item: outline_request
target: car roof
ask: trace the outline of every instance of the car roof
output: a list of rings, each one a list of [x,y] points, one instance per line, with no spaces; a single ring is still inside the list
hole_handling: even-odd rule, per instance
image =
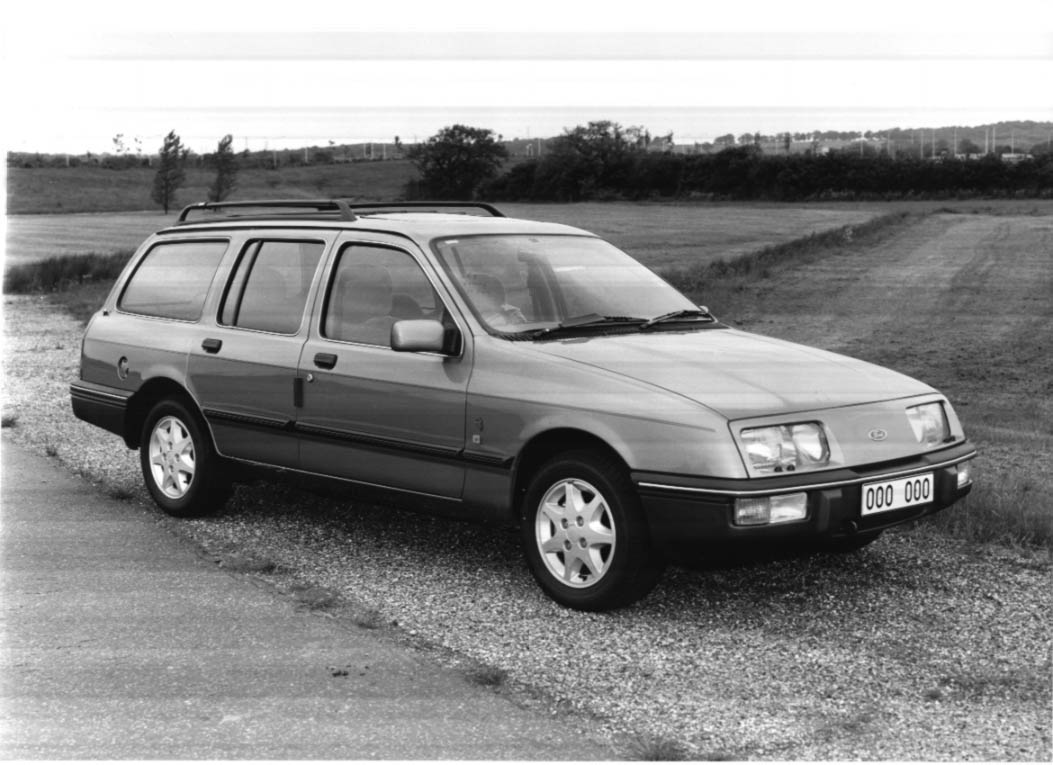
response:
[[[423,242],[451,236],[493,235],[565,235],[596,236],[590,232],[563,224],[516,218],[505,217],[498,212],[495,216],[434,211],[393,209],[373,212],[359,212],[351,219],[311,212],[219,216],[187,221],[184,213],[179,223],[158,232],[165,235],[195,232],[240,229],[333,229],[373,231],[384,231],[401,235]]]

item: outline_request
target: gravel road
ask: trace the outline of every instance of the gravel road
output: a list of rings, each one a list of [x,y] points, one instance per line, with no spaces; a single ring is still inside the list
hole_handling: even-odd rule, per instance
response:
[[[507,673],[510,692],[595,714],[597,728],[631,744],[625,756],[785,760],[1051,760],[1053,568],[1046,553],[967,545],[939,536],[926,527],[888,534],[863,552],[712,568],[670,569],[655,593],[636,607],[609,615],[583,614],[559,608],[536,590],[511,531],[487,529],[259,482],[239,489],[224,512],[215,519],[167,522],[221,559],[253,560],[278,566],[276,574],[256,574],[282,587],[311,582],[397,626],[401,637],[433,652],[438,661],[476,660]],[[74,420],[69,406],[68,383],[76,378],[81,328],[39,298],[4,297],[4,417],[18,417],[12,436],[89,477],[106,493],[129,498],[128,511],[161,515],[147,501],[135,459],[118,438]]]

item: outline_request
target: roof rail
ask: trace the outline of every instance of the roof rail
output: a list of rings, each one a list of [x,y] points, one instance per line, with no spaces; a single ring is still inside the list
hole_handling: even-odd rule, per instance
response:
[[[205,211],[242,210],[258,210],[256,214],[242,215],[230,215],[226,217],[239,217],[252,218],[264,216],[266,210],[309,210],[329,218],[335,213],[341,220],[352,221],[358,219],[345,201],[338,199],[314,200],[270,200],[219,202],[204,202],[186,206],[180,214],[176,224],[193,223],[188,218],[191,212]]]
[[[491,204],[485,202],[469,201],[408,201],[406,202],[371,203],[348,203],[348,207],[354,211],[391,212],[406,212],[447,209],[452,208],[475,208],[485,211],[492,217],[507,217],[498,208]]]
[[[326,199],[298,200],[253,200],[222,202],[203,202],[183,207],[176,225],[198,222],[190,219],[191,213],[212,211],[217,213],[229,211],[225,217],[247,219],[285,215],[299,217],[312,217],[316,215],[328,219],[335,216],[342,220],[353,221],[358,219],[354,211],[379,213],[386,212],[404,212],[461,208],[478,209],[486,212],[492,217],[506,217],[498,208],[486,202],[420,201],[381,203],[350,203],[343,199]],[[296,211],[310,211],[306,216],[296,215]]]

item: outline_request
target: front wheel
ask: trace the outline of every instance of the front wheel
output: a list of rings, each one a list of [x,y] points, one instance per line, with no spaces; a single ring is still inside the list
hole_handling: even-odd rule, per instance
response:
[[[529,484],[524,501],[523,545],[532,574],[546,593],[559,603],[579,610],[598,611],[625,606],[645,596],[656,585],[664,566],[661,557],[654,551],[636,492],[623,467],[611,458],[593,452],[574,452],[554,458],[541,467]]]
[[[198,418],[180,401],[172,399],[158,402],[146,417],[140,442],[140,460],[146,486],[155,502],[168,514],[178,517],[193,517],[211,514],[220,508],[229,494],[230,485],[222,475],[220,460]]]

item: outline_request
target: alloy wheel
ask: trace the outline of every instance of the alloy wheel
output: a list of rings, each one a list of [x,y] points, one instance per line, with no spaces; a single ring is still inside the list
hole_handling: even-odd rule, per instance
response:
[[[169,415],[158,420],[151,433],[149,448],[149,464],[153,480],[160,491],[169,499],[181,499],[189,491],[194,478],[196,467],[195,447],[192,436],[184,423],[176,417]]]
[[[616,547],[616,531],[612,513],[607,501],[595,487],[583,480],[569,478],[558,481],[545,494],[539,504],[535,519],[535,537],[544,565],[557,580],[572,588],[585,588],[593,586],[608,572]]]

